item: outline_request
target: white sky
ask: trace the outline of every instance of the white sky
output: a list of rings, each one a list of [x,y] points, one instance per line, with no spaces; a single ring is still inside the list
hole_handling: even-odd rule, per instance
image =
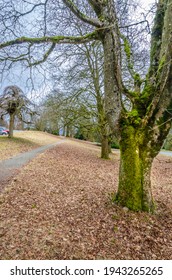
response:
[[[158,2],[155,0],[140,0],[141,3],[146,6],[153,3]]]

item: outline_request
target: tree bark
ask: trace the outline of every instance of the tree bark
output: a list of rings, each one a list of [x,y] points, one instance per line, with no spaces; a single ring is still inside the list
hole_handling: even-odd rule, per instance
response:
[[[62,136],[66,136],[66,126],[64,125],[63,127],[63,131]]]
[[[11,113],[10,116],[9,132],[9,138],[12,138],[13,136],[14,123],[15,117],[15,113]]]
[[[66,127],[66,137],[70,137],[70,128],[68,124]]]
[[[120,65],[119,52],[120,51],[116,49],[117,42],[116,44],[117,39],[115,40],[114,32],[112,31],[108,31],[104,36],[103,42],[104,54],[104,78],[105,100],[105,105],[106,117],[107,119],[112,132],[116,132],[118,127],[118,123],[121,111],[121,72]]]
[[[128,126],[123,131],[123,137],[121,138],[120,145],[121,158],[120,161],[119,182],[118,191],[116,197],[116,201],[122,205],[134,211],[139,211],[141,210],[149,212],[153,212],[154,206],[151,189],[151,170],[153,159],[149,150],[147,147],[143,147],[144,135],[138,130],[131,126]]]
[[[109,159],[109,146],[108,135],[104,135],[102,136],[101,151],[101,158],[105,159]]]
[[[108,138],[108,146],[109,154],[113,153],[112,152],[112,147],[111,149],[112,141],[112,140],[110,136]]]

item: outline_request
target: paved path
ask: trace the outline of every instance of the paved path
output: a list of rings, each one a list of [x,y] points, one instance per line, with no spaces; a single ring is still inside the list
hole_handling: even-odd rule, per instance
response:
[[[172,157],[172,151],[165,150],[161,150],[159,153],[159,155],[164,155]],[[111,149],[114,150],[116,152],[120,153],[120,150],[118,149]]]
[[[172,151],[166,150],[161,150],[158,155],[164,155],[172,157]],[[120,153],[120,150],[118,149],[111,149],[114,150],[116,152]]]
[[[171,156],[172,158],[172,151],[162,150],[161,149],[160,154],[168,156]]]
[[[3,187],[4,183],[8,181],[11,177],[13,177],[17,170],[17,169],[21,167],[27,163],[36,156],[41,153],[48,149],[49,149],[64,142],[66,140],[62,140],[55,143],[43,146],[32,150],[27,152],[18,154],[18,155],[6,160],[0,161],[0,192]]]

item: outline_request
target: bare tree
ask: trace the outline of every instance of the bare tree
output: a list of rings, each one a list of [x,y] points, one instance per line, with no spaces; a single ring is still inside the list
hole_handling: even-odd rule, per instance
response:
[[[35,113],[33,109],[33,105],[28,98],[24,95],[22,91],[19,87],[13,85],[5,88],[2,95],[0,97],[0,114],[2,119],[7,113],[10,117],[9,126],[9,137],[13,137],[13,131],[15,118],[16,116],[22,121],[27,123],[31,123],[31,117]],[[30,120],[26,120],[26,118],[29,118]]]
[[[3,14],[6,10],[6,23],[12,22],[16,25],[20,23],[30,12],[35,12],[39,7],[43,14],[44,24],[44,28],[40,29],[39,21],[35,26],[34,35],[29,33],[27,28],[24,33],[21,27],[19,32],[23,35],[18,37],[19,31],[15,33],[12,25],[8,25],[8,30],[2,19],[5,29],[4,38],[0,45],[3,55],[0,61],[14,60],[13,52],[20,53],[14,59],[27,61],[29,65],[36,65],[46,60],[52,53],[58,44],[78,44],[85,43],[96,40],[100,41],[103,47],[104,55],[104,81],[106,117],[112,130],[117,134],[120,140],[121,159],[120,168],[118,193],[115,200],[122,205],[136,211],[140,210],[149,211],[153,210],[153,203],[150,178],[152,162],[154,158],[158,153],[168,133],[171,124],[172,94],[172,15],[172,0],[159,0],[157,7],[153,30],[151,36],[150,67],[147,74],[143,79],[134,64],[132,49],[126,34],[122,34],[122,28],[119,23],[116,10],[118,1],[110,0],[63,0],[59,1],[47,0],[35,5],[25,1],[25,10],[18,12],[17,7],[13,8],[13,13],[9,16],[9,10],[4,5]],[[126,60],[133,84],[133,88],[128,88],[123,80],[122,69],[122,57],[125,53]],[[75,23],[78,20],[87,27],[88,32],[81,36],[76,32]],[[50,21],[49,20],[57,16],[56,28],[50,29]],[[130,102],[130,107],[125,106],[123,96],[126,96]],[[66,32],[66,37],[62,31],[62,27]],[[125,2],[121,0],[118,5]],[[40,55],[42,49],[44,55]],[[67,8],[64,14],[64,7]],[[30,23],[29,17],[27,17],[28,22]],[[9,1],[14,4],[13,0]],[[33,53],[37,53],[36,57]]]
[[[85,57],[86,62],[85,69],[81,72],[83,76],[83,80],[86,76],[88,81],[87,84],[86,91],[89,91],[92,97],[95,101],[96,107],[98,124],[101,137],[101,157],[105,159],[109,159],[109,143],[111,132],[111,131],[106,118],[105,105],[105,101],[103,81],[103,51],[101,46],[99,42],[93,42],[95,43],[86,44],[85,43],[81,50],[81,47],[80,49]]]
[[[54,86],[59,85],[59,81],[61,81],[63,90],[64,92],[64,88],[71,98],[71,102],[75,102],[81,103],[82,101],[82,106],[86,105],[92,113],[98,124],[96,129],[100,135],[99,139],[101,142],[101,157],[105,159],[109,159],[109,150],[111,135],[111,131],[108,124],[107,119],[106,121],[105,104],[103,78],[103,52],[102,45],[98,42],[94,42],[90,43],[84,44],[75,47],[75,54],[72,50],[68,55],[71,60],[72,57],[72,64],[65,68],[65,72],[59,73],[56,68],[56,64],[54,67],[51,66],[53,73],[53,80]],[[79,112],[81,107],[78,107]],[[76,101],[76,97],[78,100]]]
[[[96,105],[90,102],[88,94],[83,96],[82,96],[81,92],[77,92],[72,90],[72,92],[62,92],[55,88],[45,99],[41,107],[41,112],[39,119],[38,117],[37,125],[40,125],[40,128],[45,129],[51,132],[59,130],[64,136],[68,136],[72,137],[80,134],[85,140],[94,140],[94,137],[98,129],[96,111]],[[67,81],[67,79],[64,80]]]

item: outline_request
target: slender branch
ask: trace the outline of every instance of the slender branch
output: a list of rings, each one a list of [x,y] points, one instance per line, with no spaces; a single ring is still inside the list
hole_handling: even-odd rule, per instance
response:
[[[24,16],[29,14],[33,12],[37,7],[44,6],[47,4],[48,0],[46,0],[45,3],[42,3],[34,4],[32,8],[26,12],[23,13],[19,12],[21,13],[17,12],[18,14],[16,17]],[[30,2],[29,4],[31,4]]]
[[[12,56],[8,56],[8,59],[10,61],[15,62],[19,61],[26,60],[26,55],[27,57],[28,53],[23,53],[25,54],[14,57]],[[6,61],[7,59],[6,57],[2,57],[4,58],[0,58],[0,62]]]
[[[155,130],[160,127],[167,123],[169,123],[172,119],[172,117],[168,119],[164,122],[159,125],[155,126],[149,130]]]
[[[126,25],[122,26],[119,26],[120,29],[127,28],[134,26],[141,25],[139,24],[147,23],[147,26],[150,34],[150,28],[148,20],[141,20],[143,21],[133,23],[131,24]]]
[[[46,61],[46,60],[53,51],[56,45],[55,43],[52,43],[51,47],[49,48],[47,52],[46,52],[41,60],[37,60],[37,61],[33,63],[29,63],[29,67],[38,65]]]
[[[102,25],[102,24],[98,19],[92,18],[87,17],[86,15],[81,12],[80,11],[77,7],[77,6],[74,5],[73,1],[69,0],[63,0],[64,3],[73,13],[74,14],[80,19],[84,22],[85,22],[92,25],[96,27],[101,27]]]

